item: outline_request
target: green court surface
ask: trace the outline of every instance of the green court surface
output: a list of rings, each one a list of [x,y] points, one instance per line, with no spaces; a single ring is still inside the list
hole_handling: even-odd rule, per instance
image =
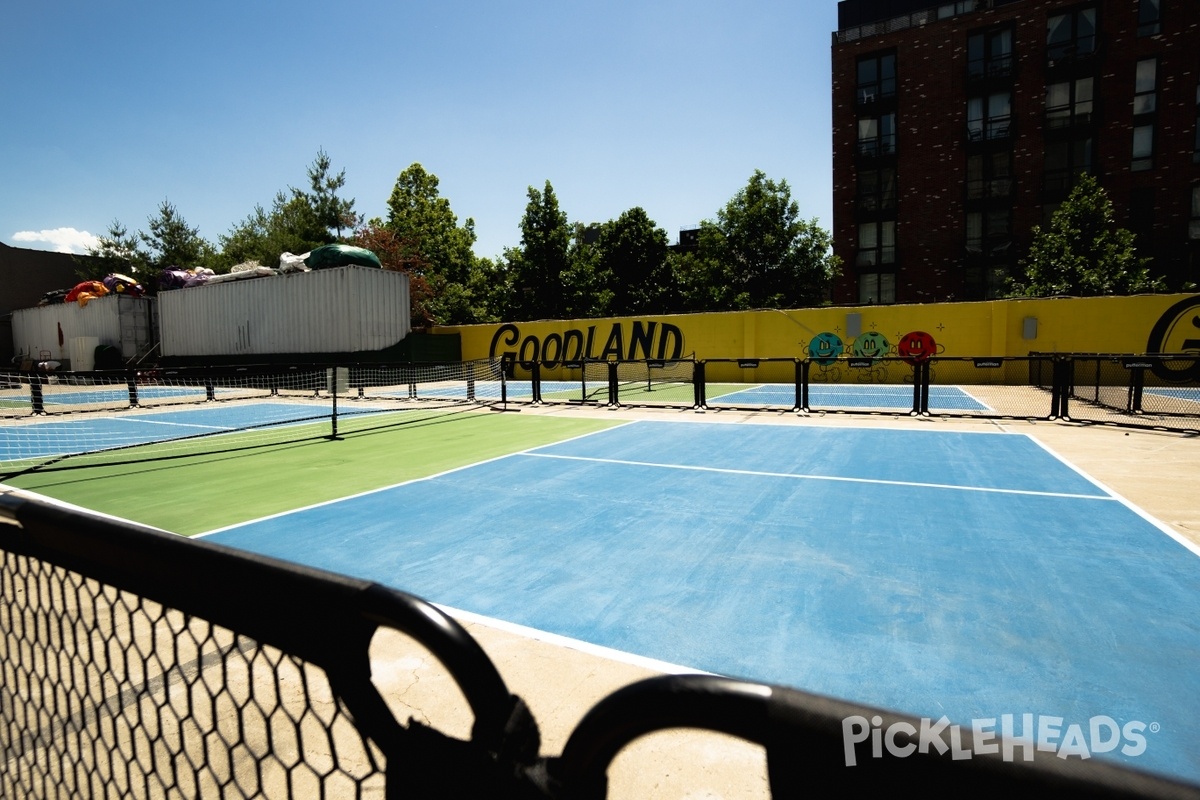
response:
[[[348,432],[338,441],[323,440],[170,460],[22,475],[7,481],[7,485],[36,492],[69,503],[185,535],[194,534],[396,484],[617,425],[617,420],[559,418],[492,411],[435,415],[421,422],[379,430]]]

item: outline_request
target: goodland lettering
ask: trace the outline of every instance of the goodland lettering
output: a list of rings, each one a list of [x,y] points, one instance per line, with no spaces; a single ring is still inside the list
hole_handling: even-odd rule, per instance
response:
[[[562,333],[552,332],[541,338],[533,334],[522,335],[518,325],[508,323],[498,327],[492,338],[489,353],[490,358],[507,356],[523,364],[541,362],[551,368],[563,362],[618,359],[623,360],[675,360],[681,357],[683,350],[683,333],[678,327],[669,323],[639,320],[631,322],[627,333],[624,322],[615,322],[605,331],[602,326],[588,326],[584,328],[569,328]]]

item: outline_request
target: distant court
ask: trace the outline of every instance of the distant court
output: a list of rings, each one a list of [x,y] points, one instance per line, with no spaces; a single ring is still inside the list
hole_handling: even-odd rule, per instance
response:
[[[758,679],[958,723],[1004,715],[1055,717],[1084,726],[1098,716],[1147,725],[1144,754],[1096,753],[1138,767],[1200,782],[1200,559],[1194,549],[1023,434],[640,421],[405,484],[213,532],[209,540],[386,583],[455,609],[684,668]]]

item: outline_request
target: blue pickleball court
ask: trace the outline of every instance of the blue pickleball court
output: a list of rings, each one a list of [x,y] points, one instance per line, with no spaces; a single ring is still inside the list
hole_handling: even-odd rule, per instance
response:
[[[211,540],[381,582],[461,610],[688,668],[763,680],[937,719],[1060,718],[1063,730],[1102,717],[1143,726],[1146,747],[1136,756],[1098,751],[1095,755],[1200,783],[1200,560],[1197,551],[1026,436],[1016,434],[843,428],[731,423],[641,421],[398,486],[212,533]]]

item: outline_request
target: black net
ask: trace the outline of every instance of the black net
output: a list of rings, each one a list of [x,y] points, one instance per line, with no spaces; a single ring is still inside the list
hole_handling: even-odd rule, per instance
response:
[[[791,358],[765,359],[713,359],[704,361],[703,404],[708,409],[769,410],[792,410],[799,407],[797,376],[797,361]]]
[[[1145,426],[1173,430],[1200,431],[1200,359],[1188,356],[1132,355],[1074,355],[1064,359],[1064,392],[1068,398],[1067,417],[1088,422]]]
[[[7,418],[0,427],[0,479],[29,470],[65,469],[179,458],[333,438],[340,433],[395,426],[450,410],[502,406],[506,397],[505,377],[497,359],[472,362],[334,367],[186,369],[164,370],[144,374],[64,376],[10,374]]]
[[[939,416],[1044,419],[1051,417],[1054,386],[1052,358],[950,358],[938,357],[930,360],[928,367],[928,397],[924,410],[931,415]]]
[[[610,377],[615,369],[616,403],[620,405],[690,407],[695,405],[695,384],[694,379],[695,361],[689,360],[651,360],[615,362],[609,369]]]

